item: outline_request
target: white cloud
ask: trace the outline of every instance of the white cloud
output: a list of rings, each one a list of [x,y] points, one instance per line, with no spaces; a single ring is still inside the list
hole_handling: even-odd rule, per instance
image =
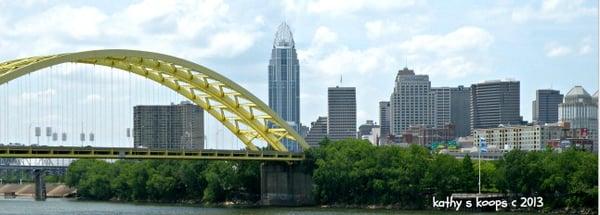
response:
[[[592,37],[585,37],[580,43],[579,54],[581,55],[585,55],[591,52],[592,50]]]
[[[402,29],[398,24],[394,23],[385,22],[381,20],[375,20],[377,21],[372,21],[365,23],[365,26],[367,33],[368,38],[372,39],[376,39],[381,37],[386,34],[399,33]]]
[[[597,8],[591,7],[587,7],[583,4],[587,3],[582,0],[544,0],[539,7],[529,5],[527,6],[514,9],[511,14],[512,20],[518,23],[522,23],[533,20],[546,21],[550,21],[560,23],[566,23],[581,17],[597,15]]]
[[[391,53],[389,53],[383,48],[371,48],[364,50],[351,50],[347,48],[341,48],[341,49],[331,52],[324,56],[320,57],[321,59],[316,64],[316,68],[319,74],[330,76],[338,76],[342,74],[352,75],[356,75],[370,73],[375,73],[382,69],[390,62],[396,62],[391,56]]]
[[[561,57],[570,55],[574,54],[585,55],[592,51],[592,40],[590,36],[582,38],[577,46],[572,44],[568,45],[560,44],[556,42],[550,42],[545,45],[546,56],[552,58],[557,57]]]
[[[199,50],[199,55],[202,57],[232,57],[237,55],[249,49],[253,45],[257,35],[253,33],[247,32],[238,31],[232,30],[234,31],[230,31],[218,33],[212,36],[208,40],[208,46],[205,48]]]
[[[319,46],[321,46],[325,44],[336,42],[338,38],[337,34],[329,28],[324,26],[319,26],[316,31],[312,41],[314,45]]]
[[[91,37],[96,37],[100,35],[101,31],[99,27],[101,23],[107,19],[107,16],[102,12],[96,8],[87,6],[77,7],[73,7],[69,5],[60,5],[51,8],[43,12],[37,16],[32,16],[16,23],[14,29],[6,33],[13,35],[17,35],[40,36],[38,35],[50,36],[58,34],[73,38],[78,40]]]
[[[15,56],[95,49],[114,47],[155,51],[187,58],[234,57],[248,50],[261,34],[260,29],[264,24],[264,17],[255,15],[249,19],[245,19],[244,14],[232,13],[228,4],[221,0],[212,0],[194,1],[190,0],[176,1],[143,0],[106,14],[94,6],[73,6],[66,4],[59,4],[42,11],[39,15],[31,16],[26,16],[12,25],[0,27],[0,44],[4,44],[3,39],[10,37],[12,43],[20,44],[20,48],[15,50],[5,50],[6,46],[0,52],[3,55]],[[0,24],[5,23],[5,18],[0,15]]]
[[[337,33],[333,31],[329,28],[325,26],[319,26],[315,31],[309,48],[297,50],[298,54],[298,57],[301,62],[308,62],[312,61],[314,57],[318,55],[322,55],[327,50],[336,48],[337,46],[336,41],[338,41],[338,37]]]
[[[469,26],[461,27],[454,31],[444,35],[422,35],[416,36],[407,41],[401,43],[400,47],[410,53],[421,52],[428,52],[440,54],[446,54],[464,51],[464,50],[477,49],[484,49],[490,46],[494,40],[493,36],[487,31],[481,28]]]
[[[46,89],[46,90],[31,92],[25,92],[21,94],[20,98],[27,101],[36,100],[40,100],[47,99],[51,97],[56,95],[56,90],[54,89]]]
[[[464,56],[455,56],[453,57],[446,57],[435,61],[430,64],[425,65],[422,69],[424,73],[429,74],[433,76],[438,76],[447,77],[451,79],[462,78],[467,76],[471,74],[485,74],[490,72],[489,69],[484,67],[469,59]]]
[[[413,35],[422,31],[425,26],[427,26],[430,20],[430,17],[426,15],[416,15],[418,16],[402,14],[394,17],[394,19],[390,20],[377,20],[367,21],[364,25],[366,32],[367,37],[374,40],[386,37],[396,38],[400,35]]]
[[[551,44],[546,46],[546,56],[551,57],[558,57],[565,56],[571,53],[571,48],[567,47],[568,46],[563,46],[556,44]]]
[[[101,102],[105,100],[101,95],[97,94],[89,94],[83,99],[82,103],[90,104],[95,103]]]
[[[301,1],[287,0],[282,2],[286,11],[295,11],[297,12],[306,11],[317,14],[323,14],[335,16],[350,14],[361,11],[393,11],[410,7],[418,4],[418,0],[380,0],[376,1],[362,0],[307,0]]]
[[[298,50],[301,62],[315,77],[324,77],[336,78],[340,75],[361,76],[397,70],[407,60],[412,65],[419,66],[419,72],[454,79],[464,77],[470,74],[486,72],[490,70],[485,67],[486,56],[482,55],[493,42],[494,38],[490,33],[480,27],[465,26],[448,33],[439,35],[417,35],[403,42],[391,42],[365,49],[352,49],[345,46],[329,47],[324,48],[317,45],[320,43],[314,43],[307,49]]]

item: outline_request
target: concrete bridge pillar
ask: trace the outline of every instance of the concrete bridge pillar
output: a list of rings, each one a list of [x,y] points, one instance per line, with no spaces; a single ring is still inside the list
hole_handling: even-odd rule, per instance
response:
[[[38,201],[45,201],[46,199],[46,190],[44,178],[45,174],[45,170],[36,169],[34,170],[33,171],[33,178],[35,185],[35,200]]]
[[[315,201],[313,193],[313,182],[311,173],[299,164],[290,164],[283,162],[266,162],[261,164],[261,204],[269,206],[293,206],[314,205]]]

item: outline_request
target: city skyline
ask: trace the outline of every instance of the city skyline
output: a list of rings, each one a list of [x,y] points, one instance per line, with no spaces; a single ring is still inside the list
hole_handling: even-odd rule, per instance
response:
[[[273,33],[281,21],[286,21],[291,27],[294,34],[301,67],[301,123],[307,125],[318,117],[326,114],[326,98],[323,92],[330,86],[336,85],[340,75],[344,75],[343,86],[357,87],[357,123],[378,119],[378,101],[386,101],[393,87],[393,78],[397,70],[407,66],[419,74],[429,75],[433,87],[444,87],[466,86],[486,80],[513,78],[521,82],[520,110],[524,120],[531,121],[531,105],[537,89],[555,88],[564,94],[575,85],[581,85],[593,94],[597,89],[597,25],[596,2],[558,1],[556,5],[545,2],[519,4],[509,1],[501,3],[474,3],[460,10],[461,5],[428,4],[424,2],[404,1],[380,3],[350,3],[341,7],[333,7],[319,1],[283,2],[268,2],[259,10],[241,15],[245,7],[243,2],[227,2],[215,1],[173,5],[168,2],[141,1],[137,2],[120,2],[115,5],[99,3],[65,2],[52,5],[45,3],[18,5],[7,2],[0,3],[2,30],[0,34],[0,59],[5,60],[23,56],[105,48],[128,48],[162,52],[187,58],[220,72],[249,89],[263,101],[268,101],[265,71],[267,66]],[[461,23],[440,19],[449,13],[459,14],[468,21]],[[120,17],[128,17],[131,23],[114,23]],[[392,19],[388,15],[401,10],[405,14]],[[49,88],[33,92],[24,92],[21,96],[53,90]],[[60,28],[43,28],[53,23],[63,23]],[[87,14],[76,21],[70,17]],[[71,84],[69,77],[65,77],[64,84]],[[160,8],[165,11],[151,10],[147,8]],[[174,33],[163,33],[169,29],[173,29]],[[415,20],[415,24],[409,25],[409,20]],[[85,23],[86,28],[75,27]],[[170,13],[177,10],[185,11],[181,13]],[[91,95],[81,95],[82,100]],[[206,24],[210,22],[223,24]]]

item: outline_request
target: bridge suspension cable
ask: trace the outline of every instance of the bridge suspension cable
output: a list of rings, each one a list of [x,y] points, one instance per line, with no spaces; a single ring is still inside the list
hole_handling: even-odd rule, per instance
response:
[[[99,89],[94,82],[101,81],[94,74],[101,73],[110,75],[110,103],[123,98],[118,92],[126,91],[125,96],[130,106],[132,102],[132,95],[131,88],[138,88],[139,80],[130,76],[125,77],[120,71],[125,71],[164,86],[199,106],[233,134],[236,138],[228,141],[230,148],[236,148],[241,145],[247,150],[255,151],[259,150],[260,142],[266,143],[270,149],[283,152],[294,150],[283,145],[282,140],[286,139],[294,141],[304,150],[309,147],[299,134],[261,101],[252,94],[232,81],[205,67],[185,60],[161,54],[148,52],[128,50],[99,50],[91,51],[25,58],[0,63],[0,84],[8,88],[11,81],[31,73],[48,67],[52,76],[59,76],[64,64],[77,70],[83,70],[84,75],[83,80],[76,80],[77,83],[86,83],[84,91],[92,100]],[[81,123],[79,131],[82,135],[71,135],[74,144],[76,139],[81,139],[81,146],[87,138],[87,143],[92,144],[93,130],[102,117],[110,118],[111,140],[111,147],[122,147],[121,141],[115,141],[116,137],[123,138],[127,144],[130,140],[125,136],[126,130],[115,129],[119,126],[129,126],[122,117],[115,119],[115,115],[127,115],[130,110],[113,110],[115,105],[102,102],[89,110],[75,110],[69,113],[62,113],[65,109],[60,108],[60,104],[70,97],[63,98],[51,96],[42,100],[48,102],[49,113],[54,116],[65,115],[76,112],[90,112],[97,117],[88,122]],[[3,91],[5,100],[3,111],[7,116],[10,103],[15,99],[13,93],[8,89]],[[153,92],[151,97],[155,104],[170,100],[164,91]],[[43,81],[46,89],[50,95],[59,91],[53,91],[51,87],[57,85],[57,77],[51,77]],[[11,139],[8,135],[9,120],[3,120],[8,143]],[[58,127],[66,127],[69,122],[63,119],[57,119]],[[117,81],[126,83],[127,87],[115,86]],[[75,116],[78,120],[85,121],[86,116]],[[46,121],[38,116],[40,126]],[[38,115],[42,112],[43,106],[38,106]],[[136,94],[134,99],[141,100],[142,96]],[[61,130],[56,129],[53,134],[60,134]],[[87,64],[92,66],[76,66],[82,64]],[[28,118],[35,114],[27,113]],[[155,86],[152,90],[159,90]],[[8,117],[4,119],[14,119]]]

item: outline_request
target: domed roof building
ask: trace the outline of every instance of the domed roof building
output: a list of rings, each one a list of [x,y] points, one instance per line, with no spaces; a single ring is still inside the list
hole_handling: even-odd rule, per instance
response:
[[[592,101],[592,97],[583,87],[579,86],[575,86],[569,91],[565,97],[565,102],[590,102]]]
[[[559,105],[559,114],[560,121],[570,123],[572,129],[583,129],[580,131],[587,131],[587,138],[594,141],[594,151],[598,150],[597,146],[598,140],[598,117],[597,113],[598,107],[597,102],[598,96],[598,92],[595,93],[593,97],[581,86],[575,86],[567,93],[562,104]]]

